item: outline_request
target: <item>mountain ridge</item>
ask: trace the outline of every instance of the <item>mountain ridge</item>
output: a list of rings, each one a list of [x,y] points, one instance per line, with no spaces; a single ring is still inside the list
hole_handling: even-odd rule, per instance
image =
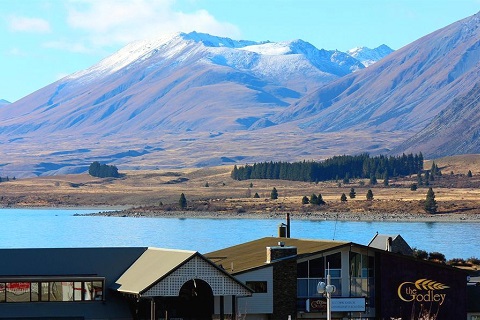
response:
[[[339,154],[368,152],[374,154],[389,153],[424,128],[457,97],[466,95],[473,87],[472,76],[477,76],[480,55],[478,33],[478,16],[474,15],[430,34],[392,53],[366,68],[360,61],[345,53],[333,50],[318,49],[303,40],[294,40],[277,43],[234,40],[197,33],[183,34],[132,43],[87,69],[68,76],[0,110],[0,140],[8,157],[0,159],[0,175],[43,175],[85,171],[93,160],[117,165],[120,169],[197,167],[273,160],[282,161],[318,160]]]

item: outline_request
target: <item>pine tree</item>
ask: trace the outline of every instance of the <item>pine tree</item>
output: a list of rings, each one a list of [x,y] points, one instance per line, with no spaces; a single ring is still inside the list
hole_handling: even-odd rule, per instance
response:
[[[343,202],[346,202],[347,200],[347,198],[345,194],[346,193],[342,193],[340,200]]]
[[[207,181],[205,184],[205,187],[209,187],[209,183]]]
[[[369,184],[371,185],[375,185],[377,184],[377,180],[375,174],[371,174],[370,177],[370,179]]]
[[[424,209],[427,213],[434,214],[437,212],[437,207],[438,207],[435,199],[435,195],[433,189],[430,187],[427,193],[426,198],[424,205]]]
[[[310,201],[307,196],[304,196],[302,199],[302,204],[308,204]]]
[[[413,183],[412,183],[410,187],[411,192],[412,191],[416,191],[417,189],[417,184]]]
[[[423,181],[422,177],[421,172],[418,172],[417,175],[417,182],[419,186],[422,186],[423,185]]]
[[[317,205],[318,203],[318,197],[313,193],[311,196],[310,200],[308,201],[312,204],[313,204]]]
[[[187,205],[187,201],[185,196],[184,193],[181,193],[179,201],[179,204],[180,208],[185,209]]]
[[[371,189],[370,188],[367,192],[366,197],[366,199],[370,201],[371,200],[373,200],[374,196],[373,197],[373,193]]]
[[[323,200],[323,198],[321,194],[320,193],[317,198],[317,204],[319,205],[323,205],[327,203]]]
[[[356,193],[354,189],[355,188],[351,188],[349,193],[349,197],[352,199],[354,199],[356,197]]]
[[[259,194],[257,192],[254,194],[254,198],[260,198]]]
[[[271,192],[271,199],[278,199],[278,192],[276,188],[274,187]]]
[[[467,177],[472,177],[473,176],[471,170],[469,170],[467,174]]]

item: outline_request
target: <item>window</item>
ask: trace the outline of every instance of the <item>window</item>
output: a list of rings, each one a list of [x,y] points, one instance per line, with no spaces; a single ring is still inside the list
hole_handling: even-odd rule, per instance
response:
[[[307,298],[318,298],[323,296],[317,292],[317,287],[319,282],[326,282],[326,275],[329,270],[331,278],[331,283],[336,286],[336,290],[333,296],[341,296],[341,253],[339,252],[334,254],[321,257],[298,263],[297,266],[297,297],[302,299]]]
[[[0,283],[0,303],[2,303],[6,301],[6,284],[4,283]]]
[[[321,258],[313,259],[309,261],[309,267],[310,265],[309,273],[309,277],[312,278],[323,278],[325,275],[324,271],[325,269],[324,263],[324,259],[322,256]]]
[[[297,264],[297,278],[308,278],[308,261],[306,261]]]
[[[20,281],[13,279],[0,279],[0,303],[35,302],[50,302],[63,301],[61,302],[76,301],[103,300],[104,286],[104,278],[75,278],[71,279],[67,278],[51,277],[50,278],[34,279],[25,278]]]
[[[354,252],[350,252],[350,293],[352,296],[367,297],[367,301],[370,307],[375,307],[375,297],[374,274],[374,257]]]
[[[246,286],[253,290],[256,293],[267,293],[267,282],[265,281],[246,281]]]

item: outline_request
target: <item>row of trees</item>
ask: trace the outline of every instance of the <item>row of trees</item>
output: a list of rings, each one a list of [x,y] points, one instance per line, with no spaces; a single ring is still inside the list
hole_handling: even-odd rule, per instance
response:
[[[435,199],[435,195],[431,187],[430,189],[429,187],[424,204],[424,210],[429,213],[433,214],[437,212],[437,203]],[[322,205],[326,204],[321,194],[317,195],[313,193],[309,199],[306,195],[302,199],[302,204],[307,204]],[[184,193],[181,193],[179,201],[179,206],[183,209],[187,207],[187,200]],[[279,198],[278,190],[277,190],[274,186],[270,194],[270,198],[274,200]],[[374,199],[373,191],[369,188],[366,194],[366,199],[370,201]],[[354,188],[351,188],[348,196],[352,199],[356,198],[356,192]],[[347,197],[345,193],[342,193],[340,199],[343,203],[347,201]],[[256,192],[254,198],[259,198],[258,192],[257,194]]]
[[[103,178],[108,177],[115,177],[115,178],[120,176],[118,172],[118,168],[116,166],[112,165],[101,164],[97,161],[94,161],[89,167],[89,173],[91,176]]]
[[[382,156],[371,157],[365,153],[360,155],[352,156],[346,155],[333,157],[321,162],[310,161],[296,162],[291,163],[287,162],[270,162],[256,163],[239,167],[235,166],[231,173],[231,177],[236,180],[259,179],[275,179],[299,181],[307,181],[314,182],[331,180],[340,178],[348,181],[351,178],[379,178],[403,176],[415,174],[423,170],[423,157],[422,153],[413,155],[413,154],[398,156]]]

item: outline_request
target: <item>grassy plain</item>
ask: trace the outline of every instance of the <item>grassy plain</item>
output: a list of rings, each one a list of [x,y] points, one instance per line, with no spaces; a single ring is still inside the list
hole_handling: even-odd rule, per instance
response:
[[[418,180],[416,175],[409,177],[390,180],[389,187],[384,187],[381,180],[376,186],[368,186],[368,180],[351,180],[346,185],[341,181],[331,181],[318,183],[271,180],[257,180],[237,181],[230,178],[231,166],[223,166],[198,169],[133,171],[121,171],[124,177],[117,179],[103,179],[92,177],[87,174],[40,177],[4,181],[0,183],[0,207],[82,207],[114,209],[123,208],[132,208],[125,214],[154,214],[178,212],[178,199],[183,192],[188,200],[188,210],[182,210],[183,214],[192,215],[203,213],[213,213],[217,216],[226,215],[250,215],[265,216],[283,214],[289,212],[303,218],[332,218],[334,213],[336,218],[357,220],[362,219],[370,220],[379,218],[408,219],[425,218],[422,202],[426,197],[427,186],[419,186],[417,191],[410,191],[410,185]],[[433,187],[438,205],[438,213],[433,220],[443,217],[465,220],[480,220],[480,155],[465,155],[434,160],[444,174],[429,183]],[[310,205],[302,205],[301,200],[304,195],[310,197],[312,193],[321,194],[327,204],[322,206]],[[277,200],[270,200],[270,192],[274,186],[280,195]],[[373,189],[374,201],[366,201],[367,189]],[[348,197],[351,188],[355,188],[356,196],[353,200]],[[343,192],[347,195],[347,202],[341,202],[339,198]],[[431,168],[431,161],[425,161],[425,169]],[[472,171],[474,177],[467,177],[468,170]],[[252,198],[256,192],[261,198]]]

